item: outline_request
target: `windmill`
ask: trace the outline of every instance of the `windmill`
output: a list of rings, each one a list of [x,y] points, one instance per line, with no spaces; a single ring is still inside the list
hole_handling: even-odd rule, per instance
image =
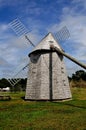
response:
[[[19,25],[21,25],[18,20],[13,22],[9,25],[12,25],[13,29],[15,30],[20,34],[21,30],[24,30],[22,31],[25,36],[25,37],[34,48],[29,55],[30,60],[29,65],[29,69],[27,81],[26,92],[25,99],[28,100],[64,100],[71,99],[72,97],[71,93],[67,76],[66,71],[65,65],[63,60],[63,56],[65,56],[77,64],[86,69],[86,65],[84,65],[72,57],[65,53],[61,47],[58,42],[51,33],[49,33],[42,39],[40,43],[36,46],[30,41],[26,34],[27,34],[27,31],[25,31],[25,28],[22,29],[22,26]],[[69,35],[68,31],[65,31],[65,27],[62,31],[60,31],[55,35],[59,37],[60,40],[61,35],[60,35],[62,32],[63,36],[63,40],[67,37],[69,37]],[[63,35],[66,34],[68,35]],[[28,66],[27,64],[26,67]],[[20,31],[18,31],[19,29]]]

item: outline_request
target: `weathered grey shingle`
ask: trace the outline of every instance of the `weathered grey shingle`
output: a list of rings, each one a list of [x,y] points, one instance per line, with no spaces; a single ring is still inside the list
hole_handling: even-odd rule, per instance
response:
[[[51,33],[49,33],[34,49],[30,54],[30,64],[29,69],[27,82],[26,93],[25,99],[34,100],[60,100],[67,99],[71,98],[71,94],[68,80],[64,63],[63,58],[63,56],[56,53],[57,52],[53,52],[47,51],[47,52],[44,50],[50,50],[50,44],[52,44],[60,49],[61,49],[60,45],[58,44]],[[37,51],[37,53],[34,52]]]

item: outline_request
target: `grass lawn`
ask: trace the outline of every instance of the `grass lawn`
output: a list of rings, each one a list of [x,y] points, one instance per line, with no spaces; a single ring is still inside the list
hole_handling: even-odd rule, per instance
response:
[[[11,93],[7,94],[10,95],[12,99],[9,101],[0,101],[0,130],[86,130],[86,89],[81,88],[73,88],[72,91],[73,96],[73,100],[64,102],[35,102],[24,101],[21,97],[25,95],[25,93],[24,92],[18,93]]]

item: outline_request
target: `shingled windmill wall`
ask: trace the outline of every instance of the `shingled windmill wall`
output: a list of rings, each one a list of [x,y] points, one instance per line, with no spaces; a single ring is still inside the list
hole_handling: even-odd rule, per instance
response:
[[[29,68],[26,91],[25,99],[34,100],[60,100],[67,99],[71,98],[71,94],[68,80],[66,72],[65,65],[63,60],[63,56],[56,53],[51,50],[50,49],[50,45],[51,43],[56,46],[60,49],[62,49],[61,48],[57,42],[55,40],[51,33],[49,33],[38,45],[30,54],[30,61]]]

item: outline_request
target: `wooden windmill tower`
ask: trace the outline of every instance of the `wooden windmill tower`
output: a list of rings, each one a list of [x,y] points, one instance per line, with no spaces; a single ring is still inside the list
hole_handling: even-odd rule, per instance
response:
[[[26,94],[25,99],[34,100],[57,100],[70,99],[72,97],[71,94],[68,80],[64,63],[63,59],[63,55],[59,54],[58,54],[52,49],[50,49],[51,44],[52,45],[55,46],[61,50],[62,50],[60,46],[56,41],[51,33],[49,33],[46,37],[42,39],[42,40],[34,49],[29,55],[30,59],[29,74],[29,76],[27,80]]]
[[[22,70],[23,70],[29,65],[29,68],[27,80],[26,92],[25,99],[28,100],[65,100],[71,99],[72,97],[68,80],[66,72],[65,65],[63,60],[63,56],[67,57],[68,58],[85,69],[86,69],[86,66],[79,62],[75,59],[64,52],[57,41],[55,39],[52,33],[47,34],[36,47],[29,39],[26,34],[27,34],[28,31],[27,30],[22,24],[19,20],[15,20],[9,25],[11,25],[14,31],[21,35],[23,34],[25,37],[34,48],[30,54],[29,53],[30,63],[23,68]],[[12,85],[14,86],[19,80],[18,81],[13,79],[14,80],[9,80]],[[58,36],[60,36],[60,33],[58,33]],[[66,32],[63,29],[64,33]],[[65,37],[66,36],[62,37],[65,38]]]

